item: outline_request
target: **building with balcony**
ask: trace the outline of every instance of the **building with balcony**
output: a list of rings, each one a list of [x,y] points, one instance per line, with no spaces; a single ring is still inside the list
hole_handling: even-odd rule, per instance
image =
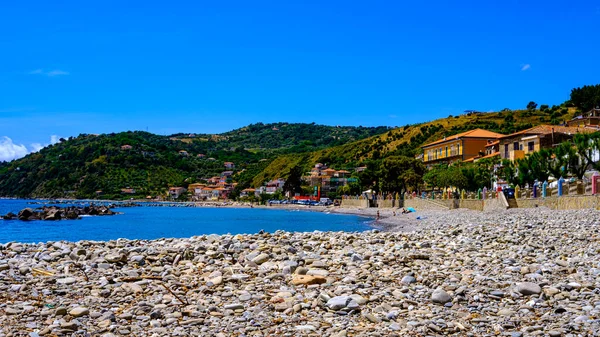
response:
[[[572,127],[591,127],[600,128],[600,107],[597,107],[581,115],[575,117],[569,121],[567,121],[567,126]]]
[[[489,143],[497,140],[505,135],[481,129],[475,129],[470,131],[465,132],[444,138],[440,140],[422,146],[423,152],[423,161],[426,166],[430,167],[434,165],[442,163],[449,164],[459,161],[463,161],[480,156],[481,153],[485,153],[486,147]]]
[[[499,143],[500,154],[502,159],[509,159],[513,161],[523,158],[528,154],[538,151],[541,149],[551,148],[565,141],[571,140],[578,133],[591,133],[597,130],[583,127],[575,127],[552,125],[540,125],[535,127],[501,137]]]

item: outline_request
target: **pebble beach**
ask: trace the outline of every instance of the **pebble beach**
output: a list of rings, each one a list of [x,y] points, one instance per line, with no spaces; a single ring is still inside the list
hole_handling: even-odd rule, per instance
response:
[[[0,246],[0,337],[25,336],[380,336],[600,336],[600,233],[600,212],[593,210],[563,211],[536,209],[511,209],[496,213],[463,210],[418,212],[404,215],[383,210],[375,226],[381,229],[362,232],[257,233],[250,235],[207,235],[181,239],[50,242],[37,244],[9,243]],[[374,216],[376,210],[343,209],[334,211]]]

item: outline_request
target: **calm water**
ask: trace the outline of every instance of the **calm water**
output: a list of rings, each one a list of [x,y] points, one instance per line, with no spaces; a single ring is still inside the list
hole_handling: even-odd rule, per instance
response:
[[[372,219],[351,215],[330,214],[315,212],[285,210],[237,208],[149,207],[133,207],[131,208],[115,208],[114,211],[125,213],[113,216],[85,217],[79,220],[43,221],[4,221],[0,219],[0,244],[12,241],[25,242],[42,242],[60,240],[76,241],[81,240],[108,240],[121,238],[136,239],[152,239],[168,237],[186,237],[205,234],[221,234],[256,233],[262,229],[269,232],[279,230],[303,232],[316,230],[325,231],[362,231],[370,229]],[[16,213],[26,207],[36,208],[43,206],[22,200],[0,200],[0,216],[10,212]]]

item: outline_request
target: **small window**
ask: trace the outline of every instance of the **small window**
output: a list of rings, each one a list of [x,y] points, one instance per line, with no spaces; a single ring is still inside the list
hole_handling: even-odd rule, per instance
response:
[[[528,151],[530,152],[534,151],[534,147],[535,143],[532,141],[530,142],[528,142]]]

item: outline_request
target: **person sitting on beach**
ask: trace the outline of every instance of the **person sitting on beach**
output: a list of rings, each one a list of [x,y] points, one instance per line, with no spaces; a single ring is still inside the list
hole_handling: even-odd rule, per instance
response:
[[[406,214],[411,212],[409,211],[404,208],[402,210],[402,214]]]

